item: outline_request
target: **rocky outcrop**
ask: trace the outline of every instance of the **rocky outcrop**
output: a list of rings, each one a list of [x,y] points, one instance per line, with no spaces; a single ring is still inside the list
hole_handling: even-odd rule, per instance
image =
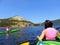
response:
[[[19,20],[19,21],[23,20],[26,21],[26,19],[25,19],[20,16],[15,16],[11,18],[11,19],[15,20]]]

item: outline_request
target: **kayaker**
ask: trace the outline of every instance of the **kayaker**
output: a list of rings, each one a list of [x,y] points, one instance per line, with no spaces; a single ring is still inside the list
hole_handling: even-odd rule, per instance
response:
[[[43,30],[41,35],[36,37],[38,38],[36,39],[41,40],[45,37],[46,40],[56,40],[56,36],[58,35],[59,37],[60,35],[59,31],[54,28],[53,29],[53,24],[50,20],[46,20],[45,23],[45,29]]]
[[[9,33],[10,29],[10,27],[8,25],[6,28],[7,33]]]

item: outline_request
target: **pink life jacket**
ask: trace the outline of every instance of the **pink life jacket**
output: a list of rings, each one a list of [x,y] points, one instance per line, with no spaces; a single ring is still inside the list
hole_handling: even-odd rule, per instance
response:
[[[56,40],[56,29],[52,28],[47,28],[46,31],[46,40]]]
[[[7,26],[6,31],[9,31],[11,29],[8,27]]]

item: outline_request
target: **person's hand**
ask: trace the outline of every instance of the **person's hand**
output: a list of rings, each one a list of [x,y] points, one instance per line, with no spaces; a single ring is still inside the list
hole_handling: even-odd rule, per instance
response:
[[[39,40],[39,36],[37,36],[38,41]]]
[[[41,43],[42,39],[41,41],[40,36],[37,36],[37,38]]]

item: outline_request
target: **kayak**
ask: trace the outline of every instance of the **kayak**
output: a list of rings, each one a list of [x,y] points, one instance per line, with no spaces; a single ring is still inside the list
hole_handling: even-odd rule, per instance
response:
[[[13,29],[15,30],[10,30],[11,33],[20,31],[20,29]]]
[[[9,31],[9,33],[17,32],[21,30],[19,29],[13,29]],[[7,34],[8,32],[4,31],[6,32],[0,32],[0,34]]]
[[[31,42],[27,42],[20,44],[21,45],[29,45],[30,43]]]
[[[38,41],[36,45],[60,45],[60,42],[58,41],[53,41],[49,40],[47,41]],[[60,36],[58,36],[56,37],[60,39]]]
[[[41,42],[39,40],[36,45],[55,45],[60,45],[60,42],[54,41],[41,41],[44,43],[41,44]]]

